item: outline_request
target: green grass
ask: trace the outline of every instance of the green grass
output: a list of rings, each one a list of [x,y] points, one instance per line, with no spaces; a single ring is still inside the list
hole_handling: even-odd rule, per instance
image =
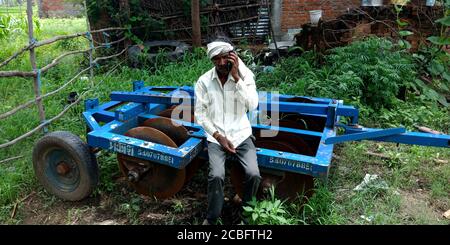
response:
[[[37,187],[32,168],[31,155],[34,142],[41,134],[37,134],[32,137],[8,148],[0,149],[0,160],[16,156],[24,156],[19,159],[5,163],[0,166],[0,206],[5,207],[11,207],[11,204],[26,193]],[[33,98],[33,80],[26,78],[0,78],[0,113],[4,113],[21,104]],[[0,125],[0,143],[4,143],[17,137],[37,126],[39,122],[36,107],[32,106],[2,121]],[[86,20],[81,19],[47,19],[41,20],[41,31],[37,33],[36,40],[42,40],[47,39],[56,35],[62,35],[86,30]],[[42,94],[51,91],[59,87],[78,70],[78,66],[85,58],[78,56],[68,58],[61,64],[42,77]],[[68,41],[39,48],[36,52],[38,67],[42,67],[64,52],[87,47],[87,42],[81,38],[76,40]],[[54,116],[63,109],[65,99],[70,91],[80,91],[87,88],[86,84],[79,83],[68,87],[65,91],[44,101],[47,118]],[[28,35],[24,32],[19,32],[4,40],[0,40],[0,60],[4,60],[28,43]],[[72,130],[79,134],[83,133],[80,116],[81,106],[71,111],[54,125],[50,127],[51,131],[56,128]],[[18,70],[27,71],[31,70],[28,53],[26,53],[0,70]],[[0,221],[8,220],[7,216],[0,215]]]
[[[25,3],[21,5],[15,6],[10,7],[3,5],[0,6],[0,14],[5,15],[5,14],[21,16],[26,16],[26,12],[27,8],[26,1]],[[38,10],[37,6],[33,6],[33,13],[37,15],[38,11]]]
[[[334,203],[327,208],[333,211],[346,221],[342,223],[381,224],[422,224],[426,223],[449,224],[442,218],[436,221],[433,217],[437,217],[449,208],[450,198],[450,186],[448,182],[450,175],[448,164],[438,164],[432,159],[450,159],[450,152],[445,149],[426,147],[399,145],[386,143],[380,144],[369,142],[357,142],[353,143],[346,143],[340,150],[339,159],[334,163],[338,166],[330,179],[328,187],[334,196]],[[389,190],[370,190],[358,192],[352,190],[363,180],[365,173],[372,174],[378,174],[389,186]],[[423,211],[427,214],[421,216],[419,207],[417,215],[408,214],[407,206],[409,202],[417,202],[419,206],[423,204]],[[382,159],[378,157],[368,156],[366,151],[376,151],[393,158],[389,159]],[[360,216],[372,217],[373,221],[369,222]],[[325,198],[319,198],[314,203],[330,200]],[[420,179],[425,182],[424,187],[415,180]],[[425,194],[419,196],[420,190]],[[410,194],[412,198],[408,198]]]

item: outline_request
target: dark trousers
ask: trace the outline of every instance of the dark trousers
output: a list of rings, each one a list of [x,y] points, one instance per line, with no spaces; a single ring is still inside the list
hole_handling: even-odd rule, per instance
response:
[[[225,165],[227,154],[231,154],[225,151],[221,145],[212,142],[208,142],[209,167],[208,182],[208,188],[207,192],[208,196],[208,201],[207,218],[210,223],[215,223],[220,216],[222,210],[224,199],[224,191]],[[245,177],[244,190],[243,203],[250,201],[252,197],[256,195],[261,179],[261,178],[257,162],[256,149],[252,140],[252,136],[248,138],[237,147],[235,156],[240,164],[241,164],[245,172]]]

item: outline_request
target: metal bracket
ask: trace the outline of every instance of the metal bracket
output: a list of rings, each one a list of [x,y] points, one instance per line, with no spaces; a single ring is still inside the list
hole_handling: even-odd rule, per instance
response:
[[[99,99],[97,98],[93,99],[89,99],[85,100],[84,105],[86,111],[88,111],[94,109],[99,106]]]
[[[133,91],[136,91],[141,89],[144,88],[144,81],[133,81]]]

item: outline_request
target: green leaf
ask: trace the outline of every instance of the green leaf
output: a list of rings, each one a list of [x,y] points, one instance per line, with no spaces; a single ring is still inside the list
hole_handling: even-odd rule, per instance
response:
[[[450,16],[446,16],[446,17],[441,18],[437,20],[436,19],[436,23],[441,23],[441,24],[446,26],[450,26]]]
[[[399,31],[399,35],[403,37],[404,36],[408,36],[414,34],[413,32],[405,30],[401,30],[403,31]]]
[[[438,102],[445,107],[448,107],[449,105],[445,96],[441,94],[437,95],[439,96],[438,98]]]
[[[450,45],[450,37],[442,37],[436,36],[432,36],[428,38],[426,39],[434,44],[439,45]]]
[[[264,209],[267,207],[267,202],[265,201],[264,200],[261,204],[261,208]]]
[[[277,207],[280,205],[281,201],[277,199],[275,202],[274,206]]]
[[[406,49],[410,49],[411,47],[411,45],[408,41],[400,39],[398,42],[398,44],[400,47],[401,48]]]
[[[248,206],[245,206],[243,207],[244,211],[248,212],[252,212],[253,210],[253,208]]]
[[[275,217],[278,219],[281,224],[286,224],[287,222],[287,220],[283,217],[279,216]]]
[[[450,83],[450,73],[446,72],[444,72],[443,75],[442,75],[445,80]]]
[[[408,25],[408,23],[406,22],[404,22],[398,19],[396,20],[397,24],[401,27],[404,27]]]
[[[258,214],[257,213],[253,213],[252,216],[252,220],[255,221],[258,219]]]

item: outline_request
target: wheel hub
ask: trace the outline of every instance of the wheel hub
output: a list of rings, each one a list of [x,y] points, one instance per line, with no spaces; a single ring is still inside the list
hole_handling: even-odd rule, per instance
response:
[[[61,161],[56,167],[56,171],[59,175],[64,176],[68,174],[71,170],[70,165],[63,161]]]

